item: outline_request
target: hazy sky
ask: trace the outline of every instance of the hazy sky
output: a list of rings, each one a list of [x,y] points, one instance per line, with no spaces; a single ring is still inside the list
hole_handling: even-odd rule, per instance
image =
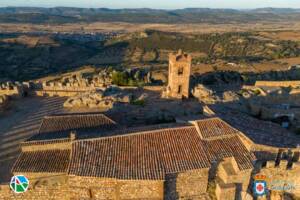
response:
[[[221,8],[256,8],[265,7],[300,8],[300,0],[0,0],[0,7],[11,6],[30,6],[53,7],[58,6],[81,7],[96,7],[119,8],[160,8],[171,9],[175,8],[198,7]]]

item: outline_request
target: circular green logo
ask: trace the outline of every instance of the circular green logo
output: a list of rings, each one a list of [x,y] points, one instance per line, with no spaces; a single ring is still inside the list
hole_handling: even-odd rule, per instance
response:
[[[26,192],[29,186],[29,182],[27,178],[25,176],[21,175],[16,175],[18,176],[13,176],[10,183],[10,188],[16,193],[22,193]]]

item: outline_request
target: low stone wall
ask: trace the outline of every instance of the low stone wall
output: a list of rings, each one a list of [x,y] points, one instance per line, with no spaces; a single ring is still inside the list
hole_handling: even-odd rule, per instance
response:
[[[264,161],[275,160],[279,152],[280,151],[285,154],[288,154],[289,151],[293,153],[293,154],[298,153],[300,152],[300,149],[298,148],[292,148],[294,149],[288,148],[281,148],[273,147],[265,145],[257,144],[253,144],[251,151],[255,154],[258,160]]]
[[[3,95],[11,96],[12,97],[16,97],[18,98],[22,96],[22,92],[20,88],[16,86],[15,86],[11,89],[0,89],[0,96]]]
[[[69,90],[71,91],[65,90],[34,90],[36,91],[32,91],[32,95],[37,96],[50,96],[50,97],[54,96],[65,97],[70,97],[78,95],[84,93],[88,91],[92,91],[90,90],[81,90],[83,91],[77,90],[78,91],[74,90],[73,91]]]
[[[159,92],[163,91],[163,88],[165,87],[161,86],[144,86],[143,89],[146,90],[150,91]]]
[[[300,94],[300,89],[292,89],[290,92],[291,95],[296,95]]]
[[[256,81],[255,86],[258,87],[299,87],[300,85],[300,81]]]
[[[71,149],[72,145],[71,146],[71,141],[63,139],[64,140],[57,140],[57,142],[53,142],[46,144],[48,143],[26,143],[21,145],[22,152],[35,151],[53,150],[64,150]]]

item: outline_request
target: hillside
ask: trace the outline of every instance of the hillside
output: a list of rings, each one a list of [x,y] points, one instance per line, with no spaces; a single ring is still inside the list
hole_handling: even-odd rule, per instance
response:
[[[300,56],[299,41],[281,40],[279,39],[275,40],[267,35],[274,36],[274,33],[248,33],[250,32],[238,33],[208,34],[188,34],[172,33],[148,30],[148,31],[139,33],[129,34],[105,41],[92,41],[86,42],[69,39],[59,39],[50,34],[41,36],[32,35],[12,34],[4,34],[0,35],[0,79],[25,80],[38,78],[52,74],[64,72],[70,70],[86,65],[104,66],[108,65],[139,66],[149,65],[154,66],[167,65],[168,53],[181,49],[192,54],[194,65],[201,64],[212,65],[221,61],[226,62],[234,62],[238,64],[256,63],[272,61],[279,59],[294,58]]]

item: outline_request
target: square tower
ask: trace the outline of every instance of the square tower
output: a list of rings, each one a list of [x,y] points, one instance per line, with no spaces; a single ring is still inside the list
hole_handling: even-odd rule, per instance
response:
[[[188,54],[183,53],[181,49],[176,53],[171,53],[169,56],[169,68],[168,81],[167,96],[171,98],[178,98],[180,99],[185,98],[189,98],[190,90],[190,80],[192,57]]]

